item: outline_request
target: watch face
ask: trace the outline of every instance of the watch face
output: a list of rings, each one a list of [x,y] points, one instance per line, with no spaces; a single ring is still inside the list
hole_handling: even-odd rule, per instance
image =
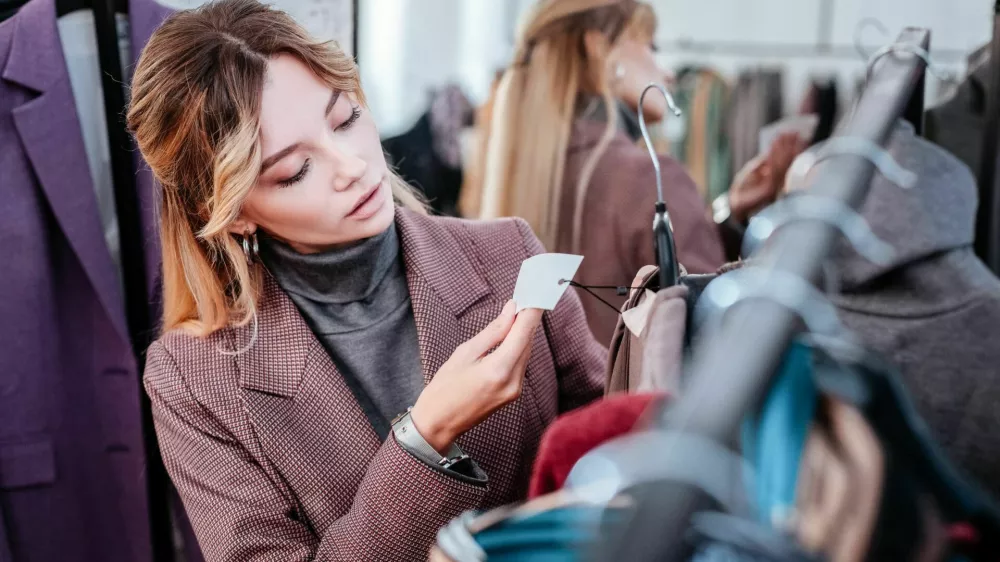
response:
[[[728,196],[724,194],[712,201],[713,220],[718,224],[726,221],[730,217],[731,211]]]

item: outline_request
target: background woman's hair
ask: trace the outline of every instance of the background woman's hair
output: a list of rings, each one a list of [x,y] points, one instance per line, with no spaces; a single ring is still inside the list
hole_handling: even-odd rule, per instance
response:
[[[658,27],[658,20],[656,16],[655,11],[651,5],[644,2],[638,2],[627,25],[623,33],[623,37],[642,43],[652,43],[655,39],[656,32]]]
[[[163,265],[163,331],[182,326],[201,336],[230,325],[246,325],[255,314],[262,284],[262,268],[249,266],[237,237],[227,231],[239,215],[243,203],[257,182],[261,165],[258,120],[269,58],[282,53],[297,57],[333,89],[353,93],[365,103],[355,62],[333,42],[317,42],[288,15],[253,0],[222,0],[172,15],[152,36],[143,51],[134,73],[128,122],[140,150],[161,185],[160,225]],[[400,205],[424,212],[422,203],[399,177],[392,176],[392,191]]]
[[[617,114],[607,78],[606,51],[595,58],[588,57],[584,42],[587,31],[600,31],[607,39],[608,51],[621,34],[635,7],[635,0],[542,0],[529,14],[519,31],[513,63],[504,74],[498,87],[489,129],[483,177],[480,217],[517,216],[526,219],[548,249],[554,248],[560,219],[559,212],[564,166],[573,121],[576,117],[577,97],[582,91],[598,94],[604,99],[607,115],[607,128],[585,165],[576,188],[573,225],[574,239],[578,230],[585,192],[596,163],[612,138],[617,124]]]

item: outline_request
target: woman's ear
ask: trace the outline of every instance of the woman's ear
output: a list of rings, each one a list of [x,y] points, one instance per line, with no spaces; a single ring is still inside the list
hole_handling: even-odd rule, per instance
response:
[[[252,234],[257,230],[257,225],[251,221],[247,220],[241,216],[228,227],[230,233],[239,235]]]

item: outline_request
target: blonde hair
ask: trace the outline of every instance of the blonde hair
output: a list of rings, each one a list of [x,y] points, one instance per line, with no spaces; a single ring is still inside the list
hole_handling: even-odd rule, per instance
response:
[[[623,37],[642,43],[649,43],[653,41],[658,27],[658,20],[656,16],[655,11],[650,4],[643,2],[638,2],[634,11],[623,33]]]
[[[584,166],[576,187],[573,224],[574,240],[579,230],[586,188],[597,161],[612,139],[617,123],[617,114],[607,78],[607,51],[593,60],[586,55],[585,36],[589,31],[600,31],[607,39],[606,51],[616,42],[637,4],[632,0],[543,0],[532,10],[518,34],[514,64],[504,73],[498,88],[491,121],[483,177],[481,217],[516,216],[525,218],[548,249],[555,246],[560,219],[559,212],[564,168],[572,124],[577,110],[577,96],[584,91],[595,91],[604,99],[607,116],[607,128]]]
[[[365,103],[355,62],[334,43],[316,41],[288,15],[253,0],[224,0],[174,14],[154,33],[144,49],[134,73],[128,123],[141,152],[163,189],[159,212],[162,249],[163,331],[180,327],[203,336],[230,325],[245,325],[255,317],[264,275],[262,268],[249,265],[240,241],[228,230],[240,215],[242,204],[257,182],[261,166],[258,118],[269,59],[278,54],[295,55],[332,89],[353,93]],[[399,177],[392,177],[392,191],[400,205],[425,213],[422,203]]]

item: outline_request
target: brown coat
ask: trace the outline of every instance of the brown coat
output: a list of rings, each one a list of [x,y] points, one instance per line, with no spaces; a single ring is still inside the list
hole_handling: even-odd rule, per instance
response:
[[[578,247],[573,244],[573,218],[574,196],[580,174],[606,125],[596,120],[578,119],[574,125],[565,167],[559,236],[556,251],[582,254],[584,258],[576,278],[578,282],[591,285],[628,285],[642,266],[655,263],[652,229],[655,202],[657,198],[654,167],[645,148],[635,144],[622,132],[617,133],[596,165],[587,190]],[[679,260],[690,273],[714,273],[725,262],[718,230],[708,218],[705,207],[694,183],[679,163],[667,156],[660,155],[664,194],[673,227]],[[592,332],[602,344],[609,345],[617,322],[617,313],[591,296],[583,294],[582,300]],[[599,291],[602,297],[620,308],[625,298],[616,296],[614,291]]]
[[[259,336],[246,352],[232,357],[219,352],[247,347],[252,327],[226,329],[202,340],[176,330],[166,334],[150,347],[145,378],[165,464],[183,500],[208,561],[295,560],[424,560],[438,528],[466,509],[486,509],[524,498],[541,433],[558,414],[588,402],[603,394],[604,350],[591,338],[578,297],[570,291],[536,332],[522,396],[461,437],[458,444],[488,473],[489,485],[482,487],[448,476],[409,456],[391,437],[382,443],[321,344],[315,338],[288,297],[269,278],[259,308]],[[399,210],[397,218],[425,380],[429,381],[457,346],[480,331],[510,299],[521,261],[543,249],[524,221],[507,219],[489,222],[427,217]]]

